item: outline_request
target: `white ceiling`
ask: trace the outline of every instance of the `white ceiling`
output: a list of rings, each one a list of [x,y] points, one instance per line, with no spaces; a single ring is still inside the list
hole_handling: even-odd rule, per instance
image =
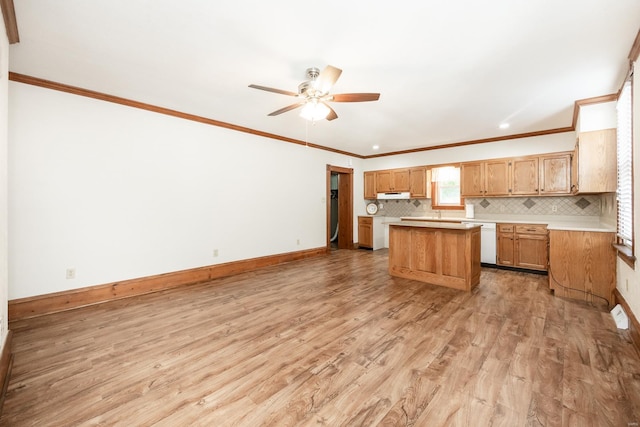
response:
[[[640,0],[478,0],[393,2],[374,0],[337,1],[251,0],[219,1],[185,0],[14,0],[20,41],[10,47],[10,71],[135,100],[345,151],[363,156],[571,126],[574,101],[617,92],[628,69],[627,57],[640,26]],[[381,92],[379,102],[333,103],[339,119],[312,124],[299,117],[297,109],[272,118],[266,114],[295,102],[294,98],[246,87],[252,83],[296,92],[307,67],[323,68],[329,64],[344,70],[331,93]],[[497,129],[501,122],[511,123],[508,130]]]

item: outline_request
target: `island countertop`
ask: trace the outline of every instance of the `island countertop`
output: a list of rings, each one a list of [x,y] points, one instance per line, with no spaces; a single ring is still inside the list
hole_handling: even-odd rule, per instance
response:
[[[467,230],[475,228],[479,228],[482,226],[480,224],[472,223],[453,223],[433,221],[405,221],[407,220],[399,222],[390,222],[388,226],[414,227],[419,228],[434,228],[438,229],[461,230]]]
[[[532,216],[494,215],[490,217],[480,218],[444,217],[438,218],[430,216],[416,217],[399,217],[403,221],[413,222],[417,221],[436,222],[471,222],[484,223],[543,224],[547,225],[548,230],[584,231],[597,232],[615,232],[616,228],[615,224],[609,224],[601,222],[597,219],[585,218],[573,218],[565,216],[561,217],[545,216],[546,217]]]

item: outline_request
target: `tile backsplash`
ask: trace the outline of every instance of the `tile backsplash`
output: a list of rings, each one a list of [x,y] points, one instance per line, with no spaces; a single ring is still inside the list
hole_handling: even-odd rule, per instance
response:
[[[603,195],[590,195],[555,197],[529,197],[481,198],[467,198],[464,202],[474,205],[475,215],[496,214],[527,215],[589,216],[596,216],[612,217],[615,223],[615,195],[609,194]],[[394,217],[415,216],[427,216],[433,214],[430,199],[417,199],[413,200],[382,200],[376,201],[380,207],[378,215]],[[447,216],[464,216],[464,211],[447,211],[442,213]]]

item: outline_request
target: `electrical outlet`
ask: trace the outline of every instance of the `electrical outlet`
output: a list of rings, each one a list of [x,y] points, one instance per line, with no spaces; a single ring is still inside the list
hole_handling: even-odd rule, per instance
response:
[[[551,211],[553,212],[557,212],[558,209],[557,204],[556,206],[555,204],[551,206]]]
[[[300,239],[297,239],[297,245],[300,245]]]
[[[505,212],[505,208],[506,209],[504,205],[501,205],[500,208],[500,212]]]
[[[214,249],[213,252],[213,257],[218,257],[219,254],[218,249]]]
[[[66,279],[75,279],[76,275],[76,273],[75,268],[67,268],[66,271]]]
[[[629,283],[628,279],[625,279],[625,283],[626,291],[630,290],[629,289]]]

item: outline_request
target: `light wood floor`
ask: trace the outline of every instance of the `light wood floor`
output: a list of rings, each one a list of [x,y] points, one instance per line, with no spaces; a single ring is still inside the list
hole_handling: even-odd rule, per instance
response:
[[[468,293],[387,276],[387,251],[340,251],[323,258],[309,259],[194,286],[114,302],[25,321],[13,322],[15,361],[0,426],[73,426],[77,425],[132,426],[295,426],[396,426],[637,426],[640,421],[640,358],[624,334],[619,333],[608,312],[550,295],[546,276],[483,268],[480,287]]]

